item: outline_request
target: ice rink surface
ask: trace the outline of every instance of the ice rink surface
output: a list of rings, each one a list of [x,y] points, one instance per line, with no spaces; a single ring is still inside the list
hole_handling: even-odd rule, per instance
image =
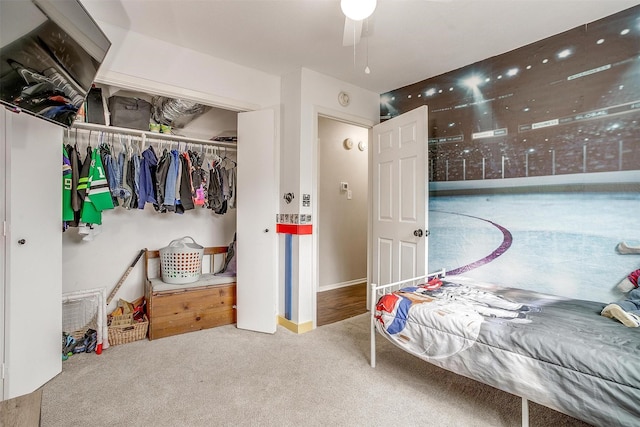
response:
[[[632,271],[640,268],[640,254],[619,254],[615,248],[618,243],[624,241],[633,245],[640,245],[640,193],[545,193],[541,194],[513,194],[430,197],[429,202],[429,272],[444,268],[449,272],[497,285],[535,290],[540,292],[607,303],[623,298],[624,294],[616,289],[616,285]]]

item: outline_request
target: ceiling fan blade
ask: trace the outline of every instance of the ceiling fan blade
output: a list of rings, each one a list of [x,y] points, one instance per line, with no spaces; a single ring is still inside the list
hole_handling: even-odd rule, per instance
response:
[[[343,37],[343,46],[352,46],[359,43],[361,38],[362,33],[363,21],[355,21],[345,17],[345,21]]]

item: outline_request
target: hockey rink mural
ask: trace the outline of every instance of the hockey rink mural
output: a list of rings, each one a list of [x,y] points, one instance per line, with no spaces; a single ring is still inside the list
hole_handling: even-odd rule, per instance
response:
[[[619,242],[640,245],[640,35],[640,5],[503,54],[381,95],[381,121],[425,105],[429,111],[429,266],[430,270],[444,267],[450,273],[498,284],[604,302],[620,299],[621,293],[615,286],[630,272],[640,267],[640,255],[619,253],[615,248]]]

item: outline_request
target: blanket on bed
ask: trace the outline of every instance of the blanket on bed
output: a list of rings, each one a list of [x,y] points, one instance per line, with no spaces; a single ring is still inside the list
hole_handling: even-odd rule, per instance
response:
[[[596,425],[640,425],[640,328],[628,328],[616,321],[598,315],[606,304],[558,297],[514,288],[506,288],[474,282],[463,278],[448,277],[445,281],[409,287],[382,296],[377,303],[375,315],[377,330],[401,348],[436,365],[528,399]]]

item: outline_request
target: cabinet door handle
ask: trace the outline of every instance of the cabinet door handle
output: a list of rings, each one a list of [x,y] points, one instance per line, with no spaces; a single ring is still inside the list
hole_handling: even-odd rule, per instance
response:
[[[20,239],[19,241],[18,239],[18,244],[23,245],[27,242],[26,241],[25,239]]]
[[[268,227],[267,229],[264,230],[265,233],[268,233],[269,231]]]

